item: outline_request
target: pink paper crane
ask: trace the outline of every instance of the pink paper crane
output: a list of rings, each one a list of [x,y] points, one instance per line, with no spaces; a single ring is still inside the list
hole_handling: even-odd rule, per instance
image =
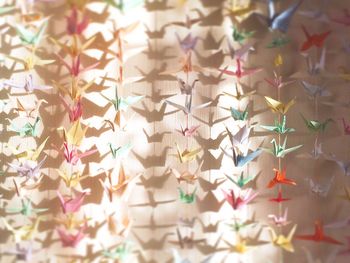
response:
[[[345,118],[342,118],[342,120],[344,132],[346,135],[350,135],[350,124],[346,123]]]
[[[78,151],[76,147],[72,146],[72,149],[69,149],[68,143],[66,142],[63,143],[64,148],[63,155],[64,153],[64,157],[68,163],[71,163],[72,165],[76,165],[80,159],[91,155],[98,151],[97,150],[97,149],[90,150],[83,153],[78,153]]]
[[[278,216],[271,214],[268,215],[268,218],[272,220],[276,226],[281,227],[286,225],[290,223],[290,221],[287,221],[288,212],[288,208],[286,208],[283,216]]]
[[[228,193],[223,190],[222,189],[225,198],[227,202],[231,205],[234,210],[238,210],[246,205],[255,198],[258,194],[257,192],[252,194],[251,193],[252,190],[251,189],[247,190],[245,194],[243,195],[240,194],[238,197],[236,197],[233,189]]]
[[[74,102],[73,106],[70,106],[64,98],[64,97],[60,95],[61,99],[66,110],[69,114],[69,118],[71,123],[77,121],[82,115],[83,110],[82,107],[81,99],[79,98]]]
[[[68,34],[72,35],[76,34],[79,35],[87,28],[89,21],[88,17],[85,15],[84,14],[81,21],[79,21],[79,15],[78,11],[76,7],[73,7],[71,11],[71,12],[70,16],[66,17],[67,23],[67,30]]]
[[[63,246],[64,247],[71,247],[75,248],[85,236],[84,230],[85,231],[87,226],[85,224],[84,226],[80,228],[78,232],[76,234],[72,234],[68,233],[64,230],[60,228],[56,228],[58,234],[60,239]]]
[[[61,195],[62,194],[58,191],[56,192],[60,202],[63,212],[64,213],[74,213],[80,210],[81,205],[82,206],[84,199],[85,195],[89,192],[81,192],[80,195],[79,195],[74,198],[68,197],[68,198]]]

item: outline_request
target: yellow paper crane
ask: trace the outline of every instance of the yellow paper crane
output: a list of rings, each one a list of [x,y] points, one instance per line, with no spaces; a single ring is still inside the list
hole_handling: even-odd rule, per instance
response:
[[[2,218],[3,223],[8,231],[9,231],[13,234],[15,242],[18,243],[22,241],[31,240],[37,231],[40,220],[41,222],[41,217],[37,217],[33,223],[32,221],[32,224],[25,225],[17,228],[16,229],[9,224],[5,218]]]
[[[265,96],[264,97],[269,108],[274,112],[276,112],[285,115],[291,106],[295,104],[295,99],[290,100],[288,103],[284,104],[283,102],[276,100],[272,99],[271,97]]]
[[[14,60],[14,61],[23,65],[25,71],[29,71],[33,69],[34,69],[35,66],[42,66],[50,64],[56,61],[54,60],[43,60],[36,56],[37,55],[32,54],[32,56],[29,56],[23,59],[7,55],[8,58]]]
[[[83,130],[80,123],[80,120],[77,120],[68,131],[63,127],[58,128],[58,130],[63,130],[63,132],[64,140],[70,145],[80,146],[81,143],[84,137],[88,127],[87,125]]]
[[[273,228],[269,228],[272,243],[276,246],[278,246],[289,252],[294,252],[294,248],[292,242],[291,244],[292,239],[297,227],[297,225],[294,225],[292,229],[290,231],[287,237],[282,234],[277,235]]]
[[[275,67],[279,67],[279,66],[283,65],[283,58],[281,54],[279,54],[275,57],[274,62]]]
[[[72,230],[81,227],[81,226],[86,224],[92,218],[84,216],[84,218],[82,219],[77,219],[75,214],[68,214],[63,218],[57,218],[59,217],[54,218],[54,221],[59,224],[64,225],[67,230]]]
[[[81,81],[79,79],[75,78],[73,78],[71,82],[67,85],[70,85],[68,89],[65,85],[60,84],[57,82],[53,81],[53,85],[58,89],[69,96],[72,100],[76,100],[82,96],[82,94],[94,84],[95,79],[94,79],[89,82],[82,84],[78,83]]]
[[[82,173],[78,172],[74,172],[69,175],[68,175],[67,171],[62,171],[58,169],[55,170],[57,171],[59,176],[62,178],[65,183],[65,185],[69,188],[73,188],[77,186],[80,182],[82,180],[88,177],[90,175],[86,175],[82,176]]]
[[[16,148],[11,146],[12,145],[7,144],[7,146],[13,153],[17,159],[24,158],[28,160],[34,161],[38,161],[37,160],[40,154],[44,148],[47,141],[49,137],[48,137],[35,149],[30,149],[22,151],[18,151]]]
[[[62,43],[55,39],[50,37],[49,39],[55,44],[59,47],[66,53],[68,54],[72,57],[76,57],[82,53],[85,50],[93,43],[96,38],[96,36],[93,36],[88,39],[82,44],[80,42],[79,38],[75,35],[74,34],[72,40],[73,40],[71,45],[69,45]]]
[[[195,159],[198,153],[202,151],[202,149],[200,148],[195,149],[191,150],[185,149],[185,150],[181,152],[181,151],[178,144],[176,143],[177,152],[174,156],[178,157],[181,163],[189,162]]]

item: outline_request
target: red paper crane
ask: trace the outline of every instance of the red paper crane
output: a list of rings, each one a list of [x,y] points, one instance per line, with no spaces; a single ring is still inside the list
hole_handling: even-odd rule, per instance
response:
[[[322,47],[324,42],[326,38],[330,35],[331,31],[327,31],[323,33],[310,35],[306,28],[303,26],[302,25],[302,29],[307,39],[306,40],[303,44],[301,48],[301,51],[306,51],[312,47],[313,46],[320,48]]]
[[[342,118],[342,120],[344,132],[346,135],[350,135],[350,125],[348,122],[347,124],[344,118]]]
[[[78,11],[76,7],[73,7],[71,11],[71,12],[70,16],[66,17],[67,23],[67,33],[71,35],[78,34],[76,35],[81,35],[86,28],[87,28],[89,21],[88,17],[85,15],[84,14],[80,22],[79,19],[79,15]]]
[[[268,200],[272,202],[276,202],[278,203],[291,200],[290,198],[283,198],[282,196],[282,192],[280,188],[278,194],[277,198],[272,198]]]
[[[315,222],[315,230],[314,234],[308,235],[297,235],[296,237],[297,239],[308,240],[318,242],[322,242],[334,244],[338,245],[342,245],[343,243],[329,236],[325,235],[323,229],[323,225],[321,221],[317,220]]]
[[[262,68],[246,69],[242,69],[241,65],[241,61],[240,59],[236,59],[237,67],[238,68],[234,71],[227,70],[226,68],[224,69],[219,69],[219,71],[223,73],[228,75],[235,76],[239,79],[243,77],[248,75],[253,74],[262,70]]]
[[[273,169],[275,173],[275,175],[273,179],[271,180],[267,186],[268,188],[272,188],[273,187],[277,184],[281,184],[296,185],[296,182],[294,180],[286,178],[286,169],[284,169],[281,171],[277,169]]]

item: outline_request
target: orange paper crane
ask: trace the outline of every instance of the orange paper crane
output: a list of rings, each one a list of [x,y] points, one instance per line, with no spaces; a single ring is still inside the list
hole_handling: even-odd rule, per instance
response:
[[[315,222],[315,230],[314,234],[304,235],[297,235],[296,237],[297,239],[308,240],[318,242],[322,242],[339,245],[342,245],[343,243],[329,236],[325,235],[323,229],[323,225],[321,221],[317,220]]]
[[[295,187],[296,183],[294,180],[286,178],[286,169],[281,170],[281,171],[277,169],[273,169],[275,173],[275,175],[273,179],[271,180],[267,186],[268,188],[272,188],[273,187],[277,184],[281,184],[294,185]]]

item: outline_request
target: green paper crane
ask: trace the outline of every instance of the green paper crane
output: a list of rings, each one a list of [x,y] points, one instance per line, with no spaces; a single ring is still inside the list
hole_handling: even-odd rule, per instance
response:
[[[131,250],[131,245],[128,243],[125,243],[118,245],[115,249],[111,250],[104,250],[102,251],[102,255],[107,258],[115,260],[118,260],[118,262],[121,262],[125,261],[130,254]]]
[[[289,43],[291,41],[287,38],[283,37],[276,37],[278,38],[274,38],[266,47],[268,48],[272,48],[281,47]]]
[[[255,176],[250,176],[252,175],[245,177],[244,178],[244,173],[242,172],[240,176],[239,175],[238,179],[234,179],[234,178],[230,176],[225,174],[226,177],[237,186],[242,189],[247,184],[255,178]]]
[[[273,131],[279,134],[283,134],[291,132],[293,132],[296,130],[293,128],[286,128],[286,117],[287,116],[283,115],[281,123],[280,123],[276,118],[273,126],[269,126],[261,125],[260,127],[267,130],[272,132]]]
[[[255,31],[246,31],[244,30],[240,31],[235,27],[233,27],[233,31],[232,36],[234,40],[235,41],[240,43],[241,45],[245,39],[252,37],[255,33]]]
[[[192,193],[188,194],[186,194],[179,186],[178,190],[179,188],[180,201],[184,203],[189,204],[193,203],[195,200],[195,195],[197,188],[197,186]]]
[[[13,6],[2,6],[4,7],[0,7],[0,15],[2,15],[15,9],[17,7]]]
[[[38,117],[34,120],[36,121],[32,124],[28,122],[24,126],[20,128],[14,125],[10,119],[8,119],[11,124],[10,130],[17,132],[20,136],[31,136],[36,137],[38,133],[38,124],[41,119],[39,118],[41,117]]]
[[[27,29],[20,25],[17,25],[15,26],[17,33],[19,36],[23,44],[37,46],[40,42],[44,34],[44,32],[47,26],[47,22],[45,20],[44,24],[43,22],[36,33],[35,31],[35,33]]]
[[[130,10],[131,9],[135,8],[139,5],[140,5],[145,1],[143,0],[117,0],[119,1],[113,0],[104,0],[107,4],[112,6],[118,9],[122,12],[126,12]]]
[[[273,148],[271,149],[262,149],[265,151],[270,153],[276,157],[279,158],[284,158],[286,154],[293,152],[303,146],[301,145],[299,145],[286,149],[287,138],[286,136],[282,145],[279,145],[274,138],[271,142],[273,144]]]
[[[231,114],[232,117],[235,121],[240,120],[242,121],[247,120],[248,116],[248,109],[247,111],[248,105],[247,107],[244,111],[240,111],[235,109],[232,107],[230,108]]]
[[[34,208],[32,207],[32,203],[30,199],[25,200],[27,201],[22,200],[22,207],[10,208],[6,208],[6,211],[9,213],[20,213],[25,216],[29,217],[34,213],[38,213],[48,211],[48,209],[44,208]]]
[[[330,122],[333,122],[333,119],[331,118],[326,119],[324,122],[321,122],[317,120],[308,120],[301,114],[300,114],[304,121],[306,125],[310,132],[324,132],[327,126]]]
[[[116,86],[115,91],[115,98],[113,99],[109,98],[102,94],[100,95],[104,98],[110,102],[114,107],[117,112],[120,111],[126,111],[130,105],[131,105],[137,102],[143,98],[145,96],[129,96],[125,98],[118,96],[118,89]]]
[[[118,157],[125,157],[129,152],[132,147],[132,145],[133,144],[129,143],[126,145],[118,147],[115,147],[112,143],[108,143],[110,150],[114,159],[116,159]]]

